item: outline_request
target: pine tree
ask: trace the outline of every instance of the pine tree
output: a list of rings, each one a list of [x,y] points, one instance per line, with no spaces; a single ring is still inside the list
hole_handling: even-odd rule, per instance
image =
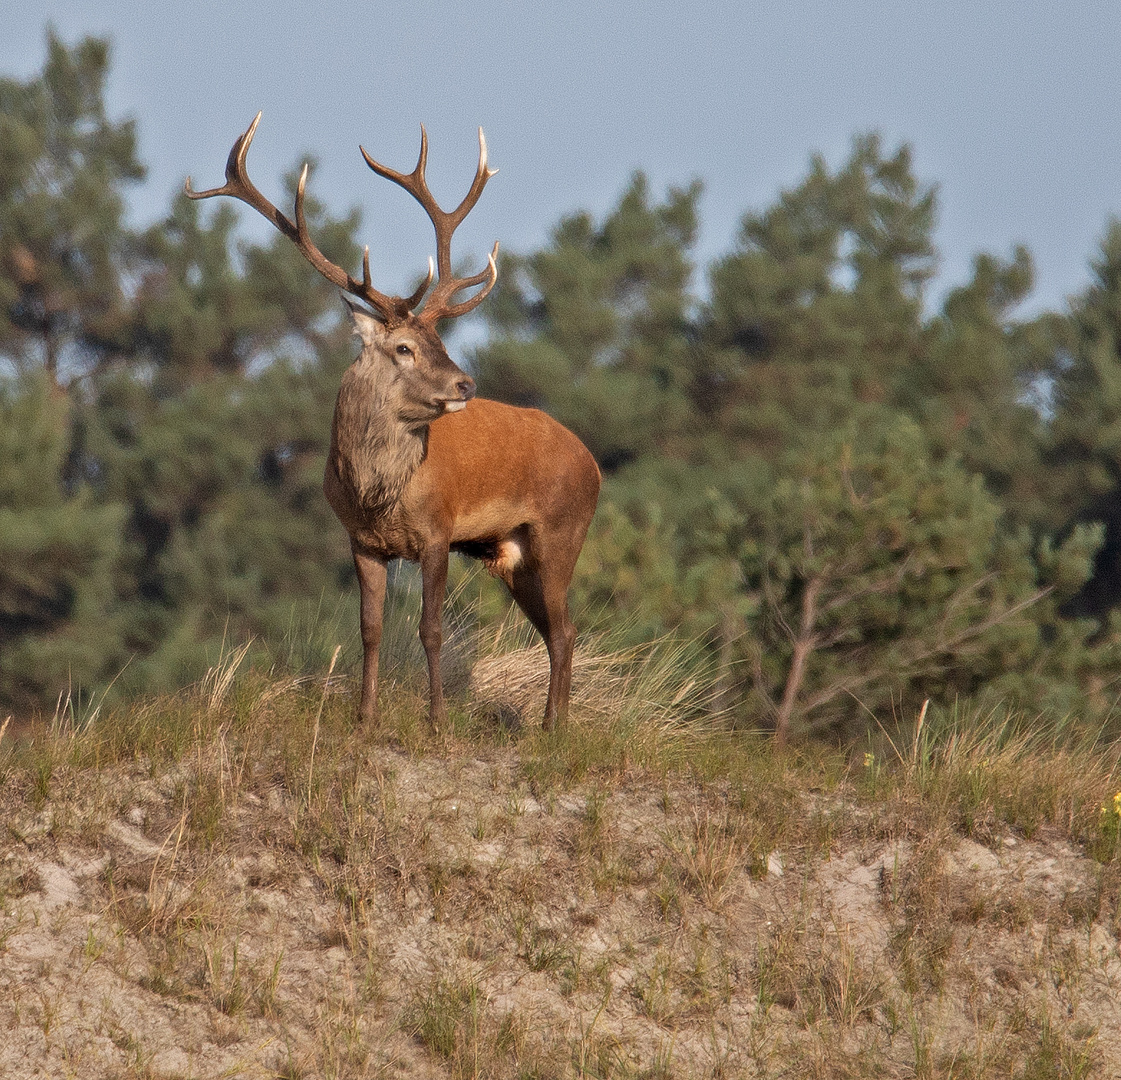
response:
[[[127,304],[121,281],[121,267],[127,257],[128,237],[123,225],[124,189],[145,175],[135,156],[135,133],[132,121],[114,123],[106,117],[102,95],[109,62],[109,47],[106,41],[87,38],[70,50],[49,30],[46,62],[42,74],[26,83],[0,78],[0,352],[23,371],[40,365],[58,386],[120,354],[128,345]]]
[[[922,188],[911,174],[910,151],[905,147],[886,158],[876,137],[858,138],[849,161],[834,174],[819,157],[813,159],[808,177],[764,213],[744,216],[736,252],[717,262],[710,271],[711,297],[703,322],[704,345],[693,382],[697,409],[743,452],[772,456],[800,440],[844,422],[859,402],[893,403],[923,350],[922,293],[935,265],[932,239],[934,191]]]
[[[132,124],[109,119],[102,99],[109,55],[106,43],[88,39],[69,50],[51,32],[43,74],[25,83],[0,80],[0,354],[10,370],[44,373],[56,399],[46,406],[20,392],[10,414],[12,444],[39,445],[37,409],[48,411],[53,442],[35,467],[43,503],[8,502],[6,571],[13,580],[37,581],[33,599],[11,600],[11,616],[0,624],[0,697],[49,706],[63,677],[85,680],[129,661],[118,688],[179,685],[198,676],[223,635],[280,638],[300,601],[334,603],[351,572],[345,535],[332,520],[320,492],[334,392],[352,350],[338,297],[283,237],[239,246],[231,208],[203,209],[180,195],[166,219],[137,237],[123,227],[124,190],[141,176]],[[310,197],[307,216],[325,253],[343,265],[357,266],[356,213],[335,221]],[[68,574],[80,539],[89,543],[81,589]],[[37,523],[47,510],[61,506],[74,534],[54,533],[56,518]],[[75,650],[69,676],[60,666],[63,647]],[[57,561],[64,585],[42,575]],[[100,661],[89,651],[97,641],[104,652]],[[22,457],[9,468],[28,472]]]
[[[294,604],[324,599],[332,606],[350,575],[349,546],[321,496],[322,470],[329,440],[331,411],[340,376],[353,354],[339,296],[282,236],[261,245],[236,244],[236,213],[222,204],[209,212],[180,196],[168,219],[148,231],[139,247],[143,259],[134,312],[137,349],[131,364],[100,379],[90,448],[102,465],[104,491],[129,507],[126,534],[130,544],[130,642],[140,657],[129,672],[136,684],[174,687],[197,675],[221,638],[278,640],[291,619]],[[359,257],[352,235],[359,216],[333,221],[310,196],[304,208],[327,256],[352,267]]]
[[[495,335],[475,358],[480,393],[516,404],[543,408],[581,436],[608,473],[674,440],[688,423],[685,356],[690,347],[689,251],[695,239],[698,185],[670,191],[664,204],[652,204],[646,177],[636,173],[616,207],[598,226],[587,213],[570,216],[557,226],[546,249],[527,257],[503,256],[496,293],[486,313]]]
[[[1046,404],[1036,398],[1049,361],[1045,320],[1019,323],[1014,320],[1014,308],[1029,295],[1033,280],[1032,260],[1026,248],[1017,247],[1008,261],[984,254],[975,258],[972,281],[948,294],[941,313],[928,324],[922,363],[915,365],[900,396],[900,405],[920,422],[937,451],[956,454],[968,470],[983,476],[989,491],[1000,498],[1011,518],[1040,532],[1058,525],[1050,507],[1053,491],[1045,460],[1049,438]]]
[[[1060,620],[1057,610],[1084,582],[1100,531],[1075,528],[1060,545],[1047,538],[1046,418],[1030,399],[1047,362],[1047,322],[1017,325],[1010,316],[1031,285],[1030,257],[1019,249],[1009,262],[981,255],[971,282],[949,295],[942,314],[926,319],[922,291],[934,267],[934,192],[914,179],[907,148],[885,157],[876,138],[864,138],[835,174],[816,158],[806,179],[764,213],[745,216],[737,249],[711,268],[711,300],[700,306],[680,287],[655,350],[666,370],[624,365],[631,312],[600,271],[627,258],[619,233],[577,216],[558,229],[548,251],[511,263],[520,273],[493,323],[500,336],[481,356],[490,388],[548,408],[572,423],[591,414],[589,385],[611,386],[610,408],[586,435],[610,473],[575,584],[579,602],[643,636],[677,632],[705,644],[729,673],[720,697],[748,723],[772,723],[781,733],[840,723],[907,693],[976,694],[996,686],[1011,700],[1068,707],[1110,662],[1110,643],[1089,644],[1092,623]],[[632,398],[646,402],[660,422],[643,442],[620,438]],[[664,237],[680,250],[658,264],[687,266],[687,232]],[[619,206],[641,206],[630,191]]]
[[[1105,524],[1105,538],[1095,564],[1093,578],[1068,607],[1069,612],[1101,618],[1121,603],[1121,222],[1113,221],[1107,229],[1098,259],[1093,263],[1094,280],[1083,295],[1074,299],[1069,319],[1049,319],[1051,365],[1047,373],[1050,405],[1054,408],[1050,426],[1050,498],[1061,523],[1096,521]]]
[[[1076,530],[1062,546],[1037,548],[1028,530],[1008,527],[1003,511],[978,474],[970,474],[954,456],[933,455],[919,426],[896,412],[876,407],[862,410],[850,427],[829,433],[780,478],[744,551],[744,579],[761,597],[750,648],[756,709],[771,719],[780,738],[807,724],[835,723],[859,709],[877,715],[908,694],[950,700],[1000,686],[1005,698],[1038,709],[1048,704],[1066,706],[1077,689],[1078,670],[1065,669],[1054,646],[1061,638],[1066,648],[1084,643],[1088,626],[1058,627],[1057,605],[1084,581],[1098,537],[1092,530]]]
[[[131,122],[114,123],[106,117],[102,96],[108,65],[108,43],[88,38],[70,50],[49,30],[43,73],[25,82],[0,78],[0,369],[7,377],[0,390],[0,702],[22,709],[49,706],[64,692],[78,693],[110,678],[128,661],[120,611],[122,506],[102,497],[97,463],[85,454],[83,442],[90,392],[85,380],[129,351],[128,300],[120,278],[128,259],[130,237],[123,225],[124,191],[142,176]]]
[[[51,392],[49,380],[41,371],[0,385],[0,707],[26,709],[48,704],[61,694],[102,685],[126,664],[128,656],[121,642],[121,615],[116,599],[122,507],[99,502],[86,484],[64,490],[61,478],[69,448],[69,424],[66,404]]]

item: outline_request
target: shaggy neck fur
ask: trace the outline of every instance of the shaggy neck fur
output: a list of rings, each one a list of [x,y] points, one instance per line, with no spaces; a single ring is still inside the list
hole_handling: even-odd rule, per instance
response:
[[[396,506],[407,483],[421,463],[426,451],[428,426],[407,424],[398,418],[397,404],[392,393],[392,377],[385,365],[359,358],[344,375],[335,408],[332,438],[332,457],[339,479],[351,490],[354,503],[373,519],[384,516]]]

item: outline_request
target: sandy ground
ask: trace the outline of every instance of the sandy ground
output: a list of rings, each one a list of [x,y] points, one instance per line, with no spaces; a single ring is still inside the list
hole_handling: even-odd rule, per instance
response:
[[[0,849],[0,1076],[106,1078],[425,1076],[1121,1076],[1121,956],[1101,866],[1060,836],[893,837],[860,828],[860,808],[808,799],[805,812],[839,824],[819,844],[767,851],[752,843],[756,823],[730,790],[638,777],[537,793],[519,772],[513,750],[487,758],[418,759],[385,747],[374,751],[345,822],[321,819],[265,777],[228,800],[210,834],[183,812],[184,769],[157,776],[137,766],[84,773],[42,802],[8,799]]]

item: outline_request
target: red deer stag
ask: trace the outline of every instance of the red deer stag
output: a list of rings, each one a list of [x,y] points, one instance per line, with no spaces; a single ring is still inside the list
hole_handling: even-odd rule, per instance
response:
[[[453,276],[450,246],[453,232],[473,208],[491,175],[481,128],[478,170],[465,198],[453,212],[440,209],[426,183],[427,136],[422,126],[420,158],[412,174],[402,174],[381,165],[361,150],[370,169],[405,189],[418,201],[434,224],[437,246],[435,287],[431,258],[425,282],[408,298],[386,295],[372,288],[367,247],[363,262],[363,280],[359,282],[320,253],[308,232],[303,205],[307,167],[299,180],[292,221],[264,197],[247,177],[246,156],[261,114],[230,150],[224,187],[186,193],[197,200],[225,194],[240,199],[269,219],[326,279],[370,306],[371,310],[346,300],[362,350],[343,378],[336,405],[324,482],[325,496],[349,534],[361,593],[361,631],[364,653],[360,720],[377,721],[377,676],[388,562],[396,557],[420,562],[423,585],[420,637],[426,654],[430,686],[430,720],[437,729],[446,717],[439,664],[449,551],[455,550],[479,559],[503,582],[546,643],[551,671],[543,726],[548,730],[567,712],[575,632],[566,603],[569,584],[597,502],[600,477],[594,458],[576,436],[542,412],[476,398],[474,381],[452,361],[436,332],[437,321],[467,314],[485,298],[497,281],[496,244],[483,271],[464,279]],[[452,297],[472,286],[482,286],[474,295],[453,304]]]

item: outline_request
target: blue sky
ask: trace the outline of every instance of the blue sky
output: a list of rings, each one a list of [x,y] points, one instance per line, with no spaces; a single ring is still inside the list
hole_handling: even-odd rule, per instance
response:
[[[731,248],[741,213],[765,207],[803,175],[814,151],[838,166],[857,132],[879,131],[889,147],[910,142],[919,179],[939,185],[941,270],[932,298],[967,278],[977,251],[1007,255],[1015,243],[1026,243],[1037,261],[1037,288],[1025,311],[1059,307],[1090,280],[1089,265],[1110,214],[1121,214],[1121,16],[1115,3],[972,2],[725,2],[537,3],[428,0],[340,5],[249,0],[164,6],[126,0],[51,0],[5,12],[0,71],[27,78],[41,67],[48,19],[70,44],[85,34],[109,36],[115,49],[108,97],[112,115],[135,117],[150,178],[132,197],[137,221],[156,218],[188,172],[199,187],[220,183],[228,146],[260,108],[265,113],[250,158],[251,176],[277,201],[280,176],[304,153],[319,158],[313,189],[336,213],[359,204],[379,288],[400,291],[424,266],[433,246],[429,225],[411,199],[368,171],[358,153],[359,142],[386,165],[411,169],[423,121],[431,138],[429,182],[445,204],[457,201],[474,173],[476,126],[485,128],[493,165],[501,170],[457,236],[455,254],[483,259],[495,237],[517,251],[541,245],[561,214],[583,208],[600,215],[612,206],[635,168],[646,171],[657,193],[700,177],[705,186],[698,260],[703,263]]]

